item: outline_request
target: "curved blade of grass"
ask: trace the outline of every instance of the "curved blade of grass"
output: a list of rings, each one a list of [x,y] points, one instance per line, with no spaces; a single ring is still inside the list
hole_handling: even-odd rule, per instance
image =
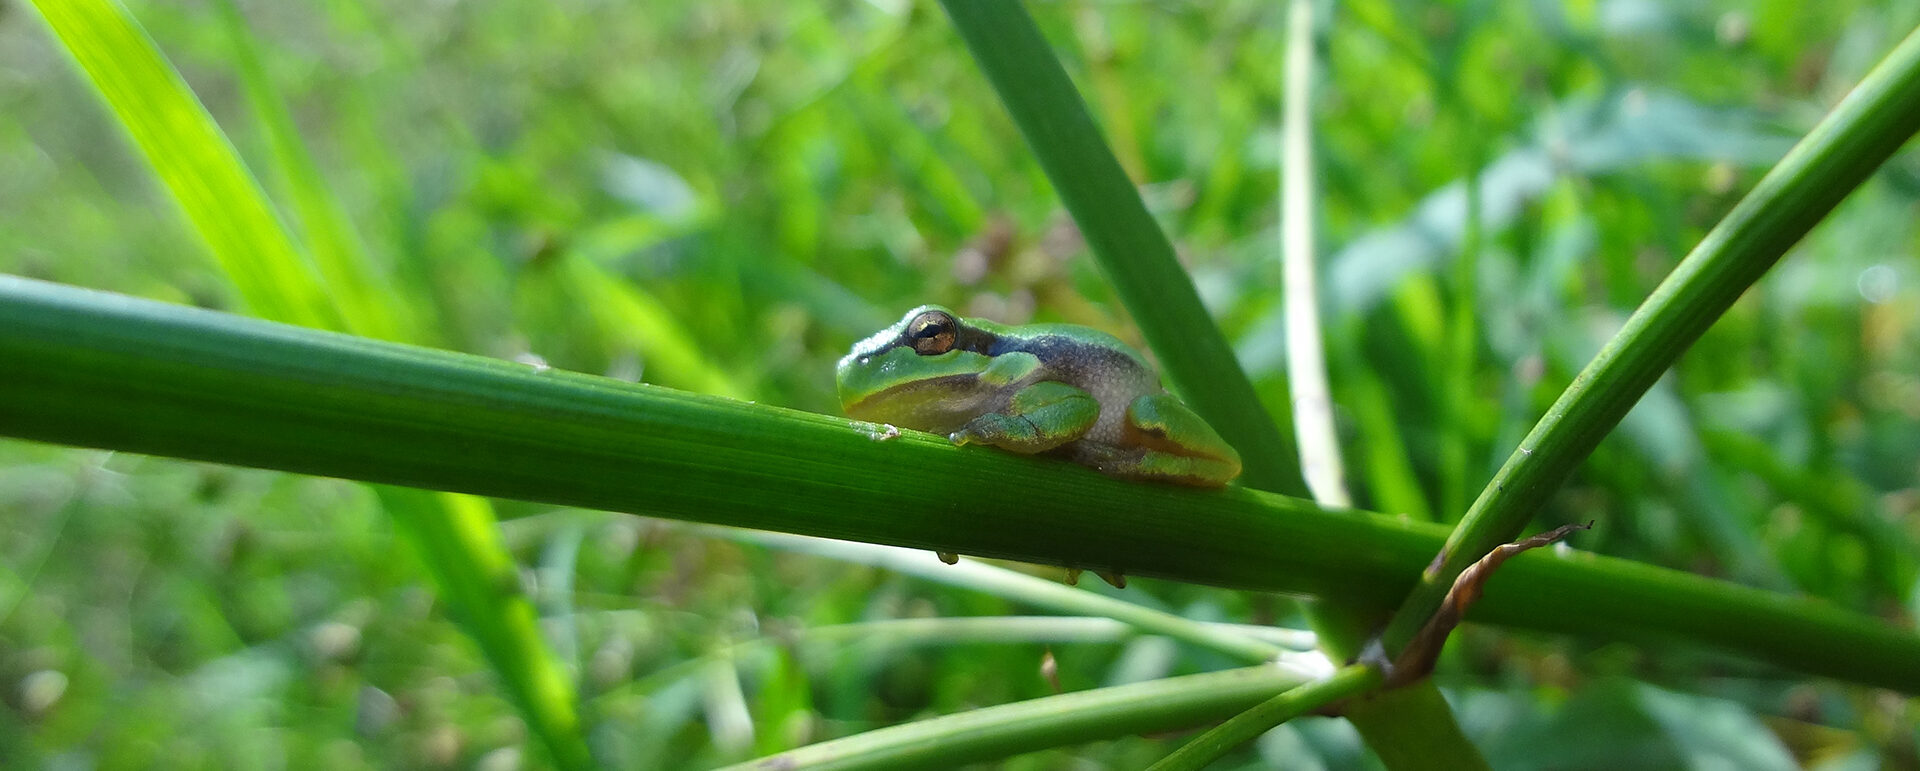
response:
[[[1283,160],[1281,172],[1281,253],[1284,275],[1288,376],[1303,475],[1313,498],[1322,505],[1341,507],[1352,506],[1334,423],[1319,311],[1315,245],[1311,89],[1314,56],[1311,7],[1306,0],[1292,0],[1289,13],[1281,152]]]
[[[1294,450],[1273,417],[1262,408],[1252,386],[1176,258],[1172,246],[1146,209],[1136,188],[1120,166],[1073,85],[1024,8],[1013,0],[942,0],[945,9],[1009,112],[1152,348],[1175,389],[1242,454],[1245,464],[1242,482],[1252,488],[1292,494],[1306,492]]]
[[[1391,393],[1379,377],[1358,377],[1346,386],[1348,405],[1355,422],[1365,460],[1358,466],[1368,482],[1374,507],[1386,512],[1402,513],[1421,521],[1432,521],[1436,519],[1420,486]]]
[[[262,317],[312,327],[338,327],[338,319],[314,273],[286,233],[260,186],[241,164],[231,143],[144,31],[121,6],[111,0],[35,0],[34,4],[67,51],[107,103],[235,286],[247,310]]]
[[[363,295],[370,269],[353,255],[337,254],[336,276],[349,284],[347,296],[356,300],[343,309],[334,307],[261,188],[209,114],[133,18],[113,0],[72,0],[37,3],[47,22],[125,126],[253,312],[307,326],[356,328],[392,334],[401,332],[390,317],[363,315],[377,298]],[[517,591],[517,577],[496,536],[481,534],[492,527],[491,505],[482,499],[401,491],[382,496],[420,554],[464,628],[478,642],[530,726],[563,768],[587,768],[592,763],[574,708],[571,684],[543,642],[531,606]],[[268,106],[268,123],[283,161],[288,153],[305,157],[289,121],[275,124]],[[320,196],[318,176],[293,169],[297,184]],[[346,228],[344,221],[324,218],[318,228]],[[229,25],[235,38],[245,38],[245,29]],[[328,248],[341,249],[354,242],[336,242]]]
[[[518,705],[533,734],[541,738],[562,768],[583,769],[594,767],[574,705],[576,700],[572,683],[540,634],[538,612],[521,589],[519,571],[501,542],[492,505],[482,497],[376,485],[381,502],[432,573],[452,617],[476,639],[513,703]]]
[[[1440,437],[1436,455],[1440,478],[1439,508],[1448,519],[1464,511],[1471,485],[1478,480],[1478,472],[1470,472],[1470,435],[1474,421],[1474,413],[1484,407],[1474,391],[1477,352],[1482,319],[1479,310],[1479,269],[1482,235],[1482,187],[1480,174],[1468,173],[1464,180],[1466,207],[1460,247],[1452,265],[1451,278],[1453,300],[1448,310],[1440,397],[1446,429]],[[1479,144],[1470,143],[1463,151],[1466,169],[1475,170],[1482,164]],[[1470,107],[1460,111],[1470,116]]]
[[[1235,588],[1380,599],[1399,598],[1445,539],[1445,528],[1362,512],[1325,511],[1306,501],[1245,489],[1199,490],[1124,482],[1069,464],[968,447],[915,431],[889,436],[872,424],[453,353],[394,344],[12,277],[0,277],[0,435],[688,520],[1051,564],[1070,564]],[[1683,639],[1808,672],[1920,693],[1920,635],[1835,607],[1597,555],[1539,551],[1517,556],[1489,583],[1474,620],[1622,639]]]
[[[1142,632],[1157,634],[1234,657],[1248,663],[1270,662],[1285,652],[1282,647],[1232,629],[1209,624],[1046,579],[968,559],[952,565],[941,564],[925,552],[869,544],[813,538],[773,532],[733,530],[718,535],[789,550],[866,563],[971,590],[982,591],[1013,602],[1064,613],[1093,614],[1123,622]]]
[[[282,176],[305,241],[325,283],[327,296],[351,332],[381,339],[425,342],[420,329],[405,318],[407,308],[375,267],[341,205],[329,189],[297,131],[291,113],[264,68],[244,18],[232,0],[220,0],[213,4],[229,36],[234,70],[269,143],[274,169]]]
[[[592,703],[604,704],[655,693],[674,683],[696,676],[709,659],[725,659],[749,665],[759,656],[786,649],[837,651],[852,646],[872,646],[890,649],[906,647],[949,647],[959,645],[999,645],[1085,643],[1118,643],[1139,638],[1143,632],[1125,622],[1103,617],[1045,616],[988,616],[890,619],[802,628],[724,645],[698,657],[677,662],[593,696]],[[1284,637],[1297,634],[1289,630],[1239,624],[1211,624],[1216,627],[1250,636],[1267,636],[1271,642],[1298,642]],[[632,610],[606,612],[613,614],[638,613]]]
[[[1791,247],[1920,128],[1920,32],[1911,33],[1738,204],[1671,273],[1563,393],[1487,485],[1388,626],[1384,638],[1388,651],[1399,652],[1437,607],[1457,574],[1495,547],[1515,538],[1565,479],[1680,355]]]
[[[1151,766],[1147,771],[1198,771],[1245,742],[1253,740],[1273,727],[1299,716],[1378,686],[1384,680],[1379,670],[1363,665],[1349,665],[1329,677],[1282,692],[1239,714],[1202,734]]]
[[[1178,730],[1225,717],[1306,680],[1306,675],[1278,666],[1260,666],[1076,692],[985,708],[867,732],[808,746],[727,768],[737,771],[795,768],[849,770],[947,767],[1001,758],[1047,748],[1130,735]]]
[[[620,280],[595,263],[578,256],[572,256],[554,269],[562,272],[571,293],[590,309],[599,326],[608,334],[633,345],[660,367],[648,371],[648,381],[657,378],[663,384],[715,395],[744,399],[751,398],[750,390],[712,363],[687,331],[658,300],[641,288]]]

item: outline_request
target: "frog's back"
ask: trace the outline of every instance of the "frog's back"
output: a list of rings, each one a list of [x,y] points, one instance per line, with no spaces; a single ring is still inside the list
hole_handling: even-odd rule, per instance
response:
[[[1067,324],[1035,324],[1025,328],[1026,334],[1015,337],[1002,336],[995,341],[991,355],[1025,351],[1039,358],[1056,377],[1049,378],[1085,387],[1098,380],[1115,379],[1130,385],[1144,384],[1144,392],[1160,391],[1158,377],[1141,354],[1116,337],[1093,328]]]
[[[1086,327],[1063,324],[1039,324],[1025,328],[1027,333],[1016,338],[1006,337],[996,342],[993,354],[1023,352],[1031,353],[1043,363],[1045,371],[1038,379],[1066,383],[1087,391],[1102,405],[1101,418],[1087,438],[1103,442],[1118,442],[1127,406],[1139,396],[1164,392],[1159,377],[1138,352],[1112,335]]]

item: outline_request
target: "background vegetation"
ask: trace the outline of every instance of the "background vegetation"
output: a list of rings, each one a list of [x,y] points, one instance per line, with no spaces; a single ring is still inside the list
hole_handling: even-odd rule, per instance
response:
[[[832,413],[831,363],[850,343],[925,300],[1008,321],[1073,320],[1128,334],[1128,322],[994,96],[939,9],[917,4],[485,4],[381,7],[341,0],[239,6],[265,82],[285,100],[328,192],[390,287],[371,313],[444,347]],[[1330,375],[1359,505],[1450,522],[1598,345],[1757,177],[1920,18],[1915,3],[1656,4],[1616,0],[1583,5],[1343,3],[1327,18],[1317,116]],[[31,764],[486,765],[547,762],[371,491],[350,483],[8,441],[0,447],[0,756]],[[1693,348],[1541,516],[1540,525],[1595,519],[1582,548],[1817,598],[1913,625],[1920,521],[1920,277],[1912,255],[1920,162],[1904,154],[1863,188]],[[733,644],[830,624],[1019,614],[1030,605],[870,566],[794,554],[665,522],[503,503],[505,540],[526,572],[549,642],[576,675],[589,740],[611,765],[711,765],[914,718],[1045,695],[1044,649],[1068,691],[1232,664],[1156,637],[1078,642],[995,623],[1003,642],[927,644],[871,633],[834,646],[759,646],[735,658],[709,656]],[[1270,404],[1282,404],[1277,208],[1280,3],[1061,3],[1032,8]],[[1917,716],[1901,696],[1809,679],[1655,641],[1631,645],[1467,628],[1439,675],[1467,732],[1498,767],[1613,765],[1863,766],[1916,764]],[[0,271],[234,311],[246,305],[31,8],[0,4]],[[282,205],[295,210],[303,181],[283,174],[221,4],[129,4]],[[1351,767],[1366,756],[1346,723],[1304,719],[1270,733],[1231,762]],[[1198,619],[1298,623],[1286,600],[1142,580],[1122,596]],[[1142,766],[1176,740],[1135,737],[1025,756],[1014,767]],[[1483,231],[1468,233],[1464,178],[1478,174]],[[311,241],[323,225],[291,214]]]

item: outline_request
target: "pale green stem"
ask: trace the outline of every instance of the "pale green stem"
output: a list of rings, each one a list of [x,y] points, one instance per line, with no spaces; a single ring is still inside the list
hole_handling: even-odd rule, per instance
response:
[[[1335,425],[1319,315],[1315,249],[1311,93],[1313,74],[1312,9],[1310,0],[1293,0],[1290,7],[1282,138],[1282,214],[1281,229],[1286,322],[1287,368],[1303,475],[1313,498],[1324,506],[1351,507]]]

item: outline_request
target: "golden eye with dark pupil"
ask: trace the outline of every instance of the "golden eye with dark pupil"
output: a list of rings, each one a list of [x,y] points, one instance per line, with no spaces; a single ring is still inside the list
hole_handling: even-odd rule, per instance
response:
[[[907,328],[907,338],[916,352],[921,355],[936,355],[951,351],[954,345],[956,330],[955,320],[948,314],[936,311],[928,311],[914,318]]]

